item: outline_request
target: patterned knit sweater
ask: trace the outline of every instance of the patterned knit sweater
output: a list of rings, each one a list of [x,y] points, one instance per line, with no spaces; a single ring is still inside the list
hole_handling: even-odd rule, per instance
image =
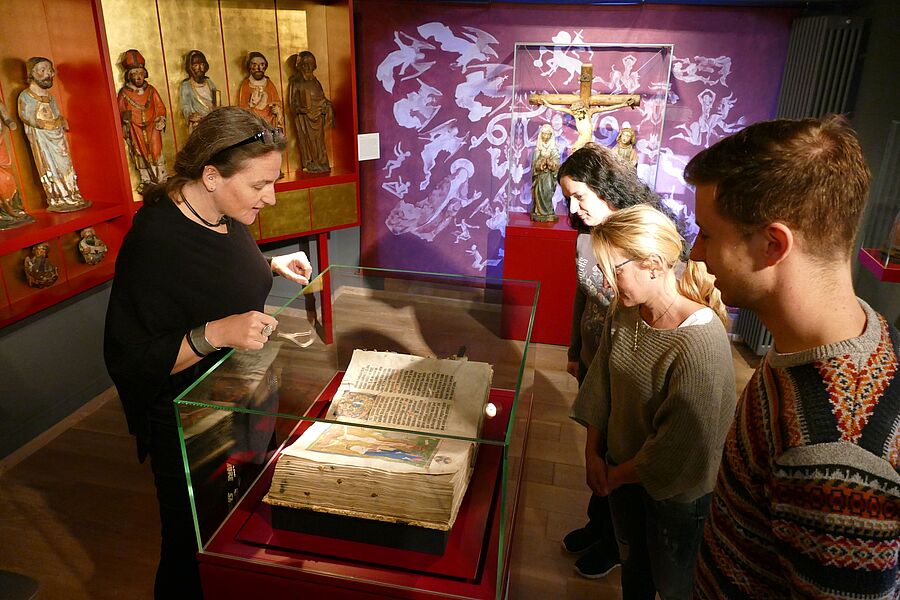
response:
[[[619,308],[601,338],[600,347],[574,402],[570,416],[582,424],[597,427],[608,448],[606,458],[612,464],[621,464],[633,458],[642,485],[654,500],[692,501],[712,491],[719,465],[724,439],[733,418],[736,398],[731,350],[724,327],[718,318],[706,323],[665,330],[651,328],[641,319],[637,308]]]
[[[727,441],[699,559],[695,583],[695,598],[837,598],[870,599],[897,598],[900,593],[898,582],[898,551],[900,547],[900,477],[896,471],[900,462],[900,378],[896,377],[900,334],[861,300],[868,322],[860,337],[792,354],[769,353],[745,389]]]

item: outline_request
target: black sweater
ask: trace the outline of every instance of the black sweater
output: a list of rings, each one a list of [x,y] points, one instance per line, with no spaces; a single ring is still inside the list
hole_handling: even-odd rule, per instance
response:
[[[139,451],[149,440],[148,417],[174,419],[173,400],[220,357],[223,352],[215,352],[193,366],[171,376],[183,337],[190,329],[227,316],[254,310],[262,311],[272,284],[272,273],[246,226],[229,220],[227,235],[218,233],[188,219],[167,196],[156,194],[138,211],[119,253],[106,319],[104,350],[106,364],[124,407],[130,432],[138,437]]]

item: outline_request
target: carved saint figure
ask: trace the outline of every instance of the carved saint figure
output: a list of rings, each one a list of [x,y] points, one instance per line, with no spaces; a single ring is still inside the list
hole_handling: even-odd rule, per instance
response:
[[[331,101],[325,97],[323,88],[314,74],[317,65],[315,57],[309,50],[298,53],[296,64],[299,73],[290,77],[290,103],[294,113],[300,148],[302,169],[307,172],[328,172],[331,168],[328,159],[325,141],[325,127],[334,125],[334,115]]]
[[[615,152],[617,156],[629,165],[633,169],[637,169],[638,155],[635,147],[636,139],[636,131],[631,127],[622,127],[616,138]]]
[[[49,244],[45,243],[35,245],[32,249],[32,256],[24,258],[24,266],[27,282],[29,286],[38,288],[49,287],[58,280],[58,268],[51,263],[48,255],[50,249]]]
[[[61,114],[51,91],[56,73],[52,61],[43,57],[31,57],[26,62],[29,86],[21,92],[18,98],[18,112],[30,145],[41,183],[47,196],[49,212],[67,212],[89,207],[90,203],[81,196],[65,133],[69,128],[67,120]]]
[[[531,220],[538,222],[558,222],[558,217],[554,211],[553,198],[557,185],[556,177],[560,166],[560,154],[554,139],[553,129],[550,124],[545,123],[540,128],[532,160],[532,176],[531,195],[532,199]]]
[[[141,182],[139,190],[147,183],[159,183],[165,181],[167,176],[162,144],[162,133],[166,127],[166,108],[156,88],[147,82],[148,73],[144,58],[137,49],[130,49],[125,52],[122,62],[124,73],[125,83],[118,93],[118,106],[126,143],[135,168],[138,172]]]
[[[263,119],[274,128],[283,128],[283,116],[281,100],[277,89],[269,77],[265,75],[268,65],[266,57],[261,52],[250,52],[247,60],[246,67],[249,74],[241,83],[238,90],[238,106],[249,110]]]
[[[626,107],[633,108],[637,105],[634,100],[626,96],[624,101],[616,104],[601,106],[590,106],[579,100],[574,101],[570,106],[551,104],[544,98],[543,105],[553,110],[560,111],[573,117],[578,136],[575,142],[571,145],[570,152],[577,150],[593,140],[593,116],[599,113],[611,111]]]
[[[4,138],[4,127],[14,131],[18,126],[9,116],[4,105],[0,101],[0,230],[9,229],[33,222],[33,218],[25,212],[21,198],[18,191],[12,168],[12,159]]]
[[[191,50],[186,57],[186,68],[188,76],[182,83],[180,89],[180,101],[183,115],[188,124],[189,133],[193,131],[200,120],[215,108],[219,106],[218,91],[212,80],[205,75],[209,69],[209,64],[203,52],[199,50]]]
[[[97,236],[94,228],[89,227],[84,229],[80,233],[81,241],[80,239],[78,246],[79,251],[86,263],[90,265],[95,265],[102,261],[108,250],[107,245]]]

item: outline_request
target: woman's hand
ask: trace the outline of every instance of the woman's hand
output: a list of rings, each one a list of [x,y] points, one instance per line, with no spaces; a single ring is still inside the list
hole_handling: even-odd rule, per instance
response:
[[[217,347],[228,347],[246,350],[257,350],[262,348],[278,324],[275,318],[258,311],[249,311],[245,313],[230,316],[214,321],[209,322],[206,328],[206,338],[213,345]]]
[[[300,251],[291,254],[279,256],[273,256],[271,259],[271,267],[273,272],[299,284],[305,285],[309,283],[309,278],[312,272],[312,267],[309,260],[304,252]]]
[[[578,379],[580,372],[579,365],[579,361],[568,361],[566,366],[566,370],[569,374]]]
[[[590,452],[586,454],[586,475],[587,483],[593,492],[599,496],[607,496],[610,491],[608,484],[607,473],[608,468],[605,460],[595,453]]]

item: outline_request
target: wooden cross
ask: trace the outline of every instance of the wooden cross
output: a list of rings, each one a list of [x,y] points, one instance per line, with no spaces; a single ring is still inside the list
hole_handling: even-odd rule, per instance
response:
[[[592,128],[591,119],[595,113],[607,112],[627,107],[633,108],[640,105],[641,99],[639,94],[592,94],[593,68],[592,64],[581,64],[580,87],[578,94],[549,94],[529,93],[528,98],[529,105],[544,105],[554,110],[558,110],[574,117],[579,136],[572,148],[572,152],[592,140]]]

